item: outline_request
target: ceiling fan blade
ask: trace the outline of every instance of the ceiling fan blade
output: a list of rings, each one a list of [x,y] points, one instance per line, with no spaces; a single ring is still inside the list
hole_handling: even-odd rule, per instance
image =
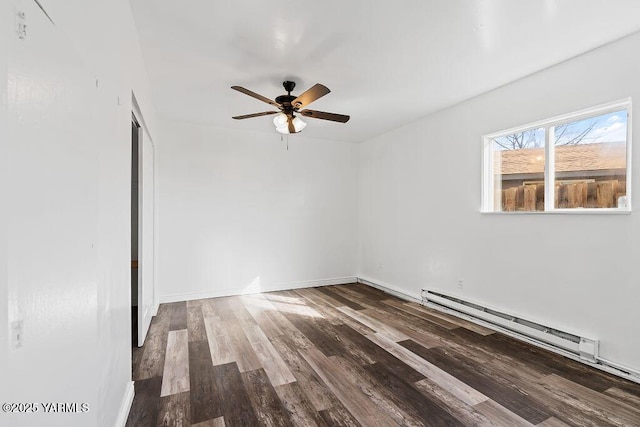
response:
[[[345,123],[350,120],[350,115],[346,115],[338,114],[306,109],[298,113],[306,117],[314,118],[332,121],[338,122]]]
[[[250,114],[239,116],[235,116],[231,118],[235,119],[244,119],[262,116],[270,115],[279,113],[279,111],[265,111],[267,112],[263,112]]]
[[[292,134],[296,133],[295,127],[293,123],[293,117],[292,115],[288,115],[288,130],[290,134]]]
[[[321,84],[315,84],[315,85],[300,95],[290,103],[296,108],[301,108],[306,106],[316,100],[331,92],[327,87]]]
[[[256,93],[240,86],[233,86],[230,88],[240,92],[267,103],[276,107],[280,107],[280,105],[274,101],[270,99]]]

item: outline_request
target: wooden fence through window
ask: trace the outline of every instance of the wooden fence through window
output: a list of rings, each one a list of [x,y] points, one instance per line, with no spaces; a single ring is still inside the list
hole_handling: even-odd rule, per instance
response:
[[[555,207],[563,209],[578,208],[614,208],[618,206],[618,198],[626,194],[626,182],[617,180],[598,181],[590,180],[578,180],[576,181],[564,181],[556,182],[555,189]],[[502,211],[544,211],[544,182],[526,182],[519,186],[502,190]]]

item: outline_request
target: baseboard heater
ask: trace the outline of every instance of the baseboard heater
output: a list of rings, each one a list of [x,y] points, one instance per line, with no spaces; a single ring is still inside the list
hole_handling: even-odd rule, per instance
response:
[[[567,352],[583,361],[591,363],[598,363],[599,340],[582,336],[528,320],[454,297],[430,290],[423,290],[423,299],[427,304],[445,311],[451,311],[456,314],[489,323],[495,327],[509,331],[514,334],[526,337],[546,347],[550,346],[557,351]]]

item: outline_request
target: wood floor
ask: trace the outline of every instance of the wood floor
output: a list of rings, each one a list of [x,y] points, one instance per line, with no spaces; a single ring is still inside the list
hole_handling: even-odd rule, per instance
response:
[[[163,304],[153,321],[144,347],[134,350],[133,373],[136,393],[127,426],[355,426],[474,426],[640,426],[640,386],[467,322],[394,297],[359,283],[243,296]]]

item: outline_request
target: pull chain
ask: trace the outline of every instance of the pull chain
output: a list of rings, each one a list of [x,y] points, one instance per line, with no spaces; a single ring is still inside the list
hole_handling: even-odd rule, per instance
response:
[[[286,137],[286,149],[288,152],[289,150],[289,136],[287,135],[281,135],[281,143],[283,140],[284,142]]]

